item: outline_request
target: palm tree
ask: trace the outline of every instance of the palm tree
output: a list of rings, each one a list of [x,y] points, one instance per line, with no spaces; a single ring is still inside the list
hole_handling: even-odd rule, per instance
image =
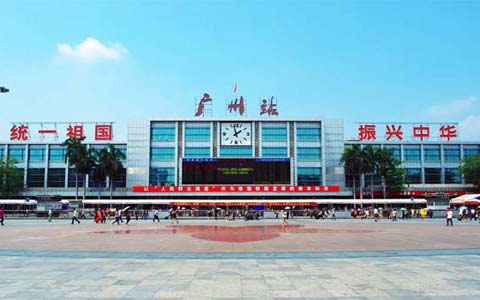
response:
[[[376,169],[376,151],[378,150],[374,149],[371,145],[369,145],[362,149],[362,153],[361,154],[364,166],[364,170],[365,172],[370,174],[371,176],[371,197],[373,200],[374,196],[374,179],[373,181],[375,171]]]
[[[390,172],[395,170],[397,166],[400,162],[393,158],[393,151],[389,149],[378,149],[375,154],[376,166],[377,173],[381,176],[382,180],[383,197],[386,198],[386,177]]]
[[[83,200],[85,200],[86,196],[86,175],[91,173],[95,165],[95,150],[93,149],[87,149],[86,145],[82,145],[84,146],[80,148],[78,160],[76,164],[76,168],[77,174],[82,174],[84,183],[83,188]]]
[[[79,171],[78,164],[84,151],[86,152],[86,146],[82,143],[85,139],[85,137],[77,138],[72,136],[65,140],[62,144],[62,146],[66,147],[65,156],[65,162],[68,163],[69,167],[75,167],[76,174],[75,183],[76,192],[75,199],[78,200],[78,181]],[[85,186],[85,180],[84,183]]]
[[[118,149],[116,149],[114,145],[108,144],[106,148],[103,149],[98,152],[98,159],[100,167],[103,171],[106,176],[108,176],[110,191],[110,199],[112,199],[113,193],[113,179],[118,177],[123,167],[121,160],[123,160],[126,158],[123,152]]]
[[[102,184],[106,179],[106,174],[104,166],[105,165],[100,162],[100,158],[99,152],[96,152],[95,154],[96,159],[95,160],[95,164],[92,170],[91,177],[92,175],[94,182],[98,183],[98,196],[99,200],[101,198],[101,194]]]
[[[364,167],[363,162],[361,155],[361,150],[359,145],[353,145],[353,146],[345,148],[344,152],[340,160],[344,166],[345,174],[348,176],[352,176],[353,182],[353,194],[354,200],[356,197],[356,191],[355,180],[357,176],[360,177],[363,172]],[[360,198],[363,199],[362,192],[362,188],[360,184]]]

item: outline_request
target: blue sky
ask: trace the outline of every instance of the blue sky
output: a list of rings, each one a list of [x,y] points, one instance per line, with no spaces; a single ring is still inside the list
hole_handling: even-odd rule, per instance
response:
[[[355,121],[461,122],[460,134],[463,140],[480,140],[480,134],[480,2],[413,2],[241,1],[3,1],[0,22],[0,84],[11,88],[10,94],[0,94],[0,140],[8,140],[9,121],[116,121],[121,132],[126,128],[127,120],[178,116],[189,117],[194,115],[194,98],[208,91],[214,100],[214,116],[224,116],[225,99],[232,99],[233,84],[238,82],[238,92],[246,98],[248,116],[258,116],[259,99],[275,95],[278,99],[280,117],[296,118],[311,117],[339,118],[344,120],[346,136],[355,136]]]

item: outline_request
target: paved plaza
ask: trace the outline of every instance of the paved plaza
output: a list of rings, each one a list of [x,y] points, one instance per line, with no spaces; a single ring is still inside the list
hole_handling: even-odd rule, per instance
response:
[[[92,224],[92,220],[83,220],[81,225],[71,225],[68,220],[55,220],[51,223],[41,220],[7,220],[6,225],[0,228],[0,299],[318,299],[480,299],[480,224],[471,222],[455,223],[455,227],[445,227],[443,220],[408,220],[395,223],[386,220],[376,223],[370,220],[327,220],[293,219],[288,226],[281,226],[280,220],[264,220],[253,222],[218,220],[182,220],[180,225],[171,225],[167,220],[155,225],[148,221],[132,221],[131,225]]]

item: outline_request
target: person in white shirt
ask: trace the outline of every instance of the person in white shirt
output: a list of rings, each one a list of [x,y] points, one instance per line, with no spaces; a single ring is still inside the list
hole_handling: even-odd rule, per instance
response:
[[[71,223],[73,226],[74,222],[74,221],[78,222],[79,225],[80,223],[80,221],[78,219],[78,213],[76,209],[74,209]]]
[[[448,209],[446,216],[447,227],[448,225],[449,227],[449,223],[452,227],[453,225],[453,211],[450,209]]]
[[[374,211],[374,219],[375,217],[374,221],[377,222],[379,218],[379,212],[377,208],[374,208],[373,213]]]
[[[48,212],[48,222],[51,222],[53,213],[52,209],[50,208]]]

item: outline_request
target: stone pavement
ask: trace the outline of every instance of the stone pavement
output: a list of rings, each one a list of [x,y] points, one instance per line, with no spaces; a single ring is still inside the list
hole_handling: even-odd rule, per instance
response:
[[[208,236],[194,236],[204,228],[212,232],[212,221],[194,221],[182,222],[183,227],[176,227],[177,233],[166,222],[158,225],[142,222],[126,226],[83,224],[78,226],[59,221],[49,224],[36,221],[31,222],[8,220],[7,226],[0,228],[0,299],[241,299],[415,299],[480,299],[480,225],[469,223],[447,228],[439,221],[418,222],[414,221],[392,224],[385,222],[378,224],[357,221],[321,222],[310,220],[292,220],[292,231],[284,232],[278,230],[276,221],[263,221],[245,229],[243,222],[235,223],[243,229],[217,229],[216,233],[226,237],[230,234],[264,237],[274,232],[275,237],[253,241],[231,239],[211,241]],[[231,223],[220,221],[216,225],[232,227]],[[136,233],[119,232],[124,230],[141,231]]]

